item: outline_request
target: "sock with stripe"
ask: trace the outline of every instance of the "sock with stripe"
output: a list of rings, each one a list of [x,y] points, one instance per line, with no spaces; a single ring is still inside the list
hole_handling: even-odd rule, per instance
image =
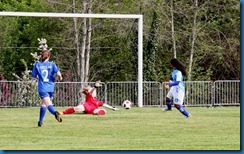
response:
[[[181,112],[181,113],[187,117],[189,116],[189,114],[184,108],[181,104],[180,106],[175,107]]]

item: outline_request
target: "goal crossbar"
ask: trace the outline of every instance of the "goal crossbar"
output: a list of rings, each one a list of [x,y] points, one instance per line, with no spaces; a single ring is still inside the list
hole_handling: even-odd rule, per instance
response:
[[[65,18],[73,17],[71,18],[75,17],[92,18],[125,18],[136,19],[142,18],[143,15],[127,14],[89,14],[71,13],[53,13],[35,12],[0,12],[0,16],[21,16],[38,17],[67,17]]]
[[[143,15],[131,14],[90,14],[70,13],[54,13],[34,12],[0,12],[0,16],[19,16],[38,17],[57,17],[76,18],[120,18],[138,19],[138,102],[137,102],[139,107],[143,107]]]

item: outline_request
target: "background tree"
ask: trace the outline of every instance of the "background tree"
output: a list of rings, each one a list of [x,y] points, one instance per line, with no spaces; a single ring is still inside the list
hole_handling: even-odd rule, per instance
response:
[[[141,14],[144,16],[143,35],[144,59],[143,63],[144,67],[144,80],[164,81],[168,81],[171,68],[168,61],[175,56],[186,64],[188,71],[188,80],[225,80],[240,79],[240,2],[236,0],[196,1],[186,0],[182,1],[166,0],[162,0],[142,1],[138,0],[108,1],[103,0],[99,1],[55,0],[32,1],[26,0],[19,1],[11,0],[2,0],[0,3],[0,11],[39,12],[52,12],[83,13],[122,14]],[[32,69],[33,57],[29,54],[37,51],[38,43],[37,38],[46,38],[49,45],[53,47],[51,60],[53,60],[59,65],[64,76],[64,81],[92,81],[96,80],[109,81],[137,81],[137,45],[137,21],[132,19],[108,19],[58,18],[18,17],[0,17],[0,73],[3,73],[8,80],[15,80],[13,73],[21,76],[21,72],[25,71],[25,66],[21,63],[20,59],[24,59],[29,69]],[[83,54],[85,59],[81,60]],[[86,74],[81,75],[82,72]]]

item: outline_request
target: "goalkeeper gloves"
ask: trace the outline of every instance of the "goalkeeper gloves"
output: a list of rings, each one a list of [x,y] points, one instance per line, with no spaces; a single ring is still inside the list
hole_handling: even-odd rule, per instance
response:
[[[118,108],[114,107],[113,106],[112,110],[115,111],[120,110]]]
[[[102,86],[100,79],[99,81],[97,81],[95,82],[95,86],[93,87],[97,88]]]

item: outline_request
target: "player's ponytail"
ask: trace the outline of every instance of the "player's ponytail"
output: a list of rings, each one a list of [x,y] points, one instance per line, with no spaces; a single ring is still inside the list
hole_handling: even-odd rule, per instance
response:
[[[183,76],[186,76],[186,69],[183,63],[182,63],[175,58],[173,58],[172,60],[171,58],[170,64],[174,66],[174,68],[175,66],[177,70],[180,70]]]
[[[41,61],[43,62],[49,58],[50,58],[50,52],[47,50],[43,50],[41,54]]]

